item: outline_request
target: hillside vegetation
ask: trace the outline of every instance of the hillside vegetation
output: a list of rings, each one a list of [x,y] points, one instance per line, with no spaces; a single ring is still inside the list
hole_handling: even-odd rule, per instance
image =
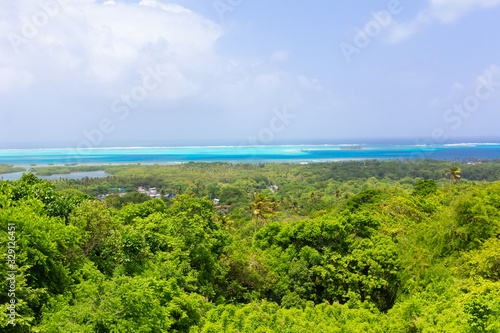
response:
[[[19,181],[0,182],[1,290],[9,291],[8,242],[15,236],[16,291],[16,326],[9,325],[9,298],[6,292],[0,294],[0,326],[3,332],[341,332],[500,332],[500,182],[498,164],[468,165],[427,161],[407,163],[370,161],[311,165],[242,165],[196,163],[173,167],[153,166],[117,167],[111,178],[48,182],[28,173]],[[150,200],[135,197],[124,203],[115,197],[102,201],[94,199],[95,190],[103,191],[113,186],[134,187],[138,185],[154,186],[176,197]],[[215,197],[232,207],[227,215],[218,214],[212,201]]]

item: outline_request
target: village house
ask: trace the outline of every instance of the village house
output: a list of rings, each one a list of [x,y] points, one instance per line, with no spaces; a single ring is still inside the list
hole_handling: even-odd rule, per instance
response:
[[[214,207],[216,208],[216,213],[221,213],[225,215],[228,213],[229,209],[232,206],[228,205],[224,205],[222,206],[218,206]]]
[[[271,192],[275,193],[279,190],[279,186],[277,185],[272,185],[268,187]]]

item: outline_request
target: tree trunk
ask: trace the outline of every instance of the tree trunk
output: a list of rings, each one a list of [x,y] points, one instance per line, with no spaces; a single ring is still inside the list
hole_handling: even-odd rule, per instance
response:
[[[450,174],[450,198],[452,198],[452,179]]]

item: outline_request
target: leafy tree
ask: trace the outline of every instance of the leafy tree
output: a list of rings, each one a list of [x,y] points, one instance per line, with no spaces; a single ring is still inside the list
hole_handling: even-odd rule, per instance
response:
[[[83,203],[73,211],[69,218],[69,223],[74,226],[80,229],[81,233],[83,254],[86,256],[90,255],[90,252],[96,252],[97,249],[103,245],[103,242],[115,227],[115,223],[110,213],[102,203],[97,201],[88,201]]]
[[[500,282],[500,239],[496,238],[490,238],[482,244],[479,249],[468,252],[462,254],[461,264],[458,268],[458,270],[464,277],[468,278],[481,277],[493,281]]]
[[[499,236],[500,232],[500,183],[481,182],[500,180],[499,161],[486,161],[477,165],[460,164],[463,180],[453,188],[455,200],[450,200],[446,190],[448,182],[443,176],[453,165],[447,161],[422,160],[418,161],[376,161],[312,164],[308,165],[272,164],[187,163],[175,166],[111,166],[105,168],[116,176],[103,179],[73,180],[69,189],[67,180],[47,182],[27,173],[18,181],[0,183],[0,290],[10,289],[6,274],[13,249],[9,242],[16,236],[16,326],[8,325],[10,298],[5,293],[0,296],[0,327],[2,332],[216,332],[500,332]],[[101,193],[112,187],[126,187],[132,191],[137,184],[157,187],[171,193],[177,186],[188,193],[166,201],[157,199],[109,206],[109,202],[95,201],[78,190]],[[217,215],[212,201],[202,197],[220,190],[233,205],[228,215]],[[270,184],[280,184],[279,192],[273,193],[266,188]],[[265,225],[257,231],[255,225],[260,219]],[[252,199],[246,194],[263,191]],[[335,196],[338,204],[330,206]]]
[[[49,307],[50,311],[45,313],[41,326],[43,330],[53,332],[139,332],[166,331],[171,327],[174,321],[170,317],[172,311],[161,305],[161,300],[157,295],[163,291],[157,281],[144,277],[138,277],[130,278],[125,276],[107,279],[94,270],[90,272],[84,272],[84,280],[76,286],[73,300],[68,297],[54,298]]]
[[[60,295],[71,290],[74,277],[73,272],[80,266],[81,262],[79,247],[81,243],[81,237],[78,229],[73,226],[67,226],[61,218],[48,216],[44,208],[43,203],[30,196],[24,198],[22,202],[16,202],[0,193],[0,201],[2,205],[0,212],[0,250],[1,256],[0,269],[2,277],[0,284],[1,289],[5,291],[9,290],[7,276],[8,271],[17,271],[15,293],[17,318],[15,327],[7,326],[7,318],[8,306],[11,299],[4,291],[0,297],[0,301],[2,312],[0,326],[5,328],[5,332],[20,332],[25,331],[31,326],[35,325],[41,314],[43,306],[52,295]],[[7,267],[7,259],[15,261],[16,268]],[[14,251],[8,250],[9,244]],[[34,190],[27,188],[28,192]]]
[[[432,179],[428,180],[422,180],[416,183],[414,187],[413,195],[424,196],[425,196],[436,193],[438,188],[436,182]]]
[[[135,192],[129,192],[131,193],[127,193],[122,197],[115,195],[110,196],[106,198],[106,202],[112,206],[116,208],[120,208],[124,205],[132,203],[142,203],[151,199],[147,194]]]
[[[246,193],[242,190],[236,187],[229,185],[225,186],[223,186],[220,191],[220,198],[221,204],[231,205],[235,203],[238,203],[245,202],[247,197]]]
[[[361,207],[373,205],[379,202],[382,195],[382,190],[368,189],[350,198],[346,202],[346,208],[352,212],[359,210]]]
[[[477,188],[459,198],[455,204],[454,209],[454,216],[457,222],[457,228],[455,232],[461,243],[461,248],[468,249],[473,249],[478,247],[483,241],[500,233],[500,187],[497,185],[484,189]]]

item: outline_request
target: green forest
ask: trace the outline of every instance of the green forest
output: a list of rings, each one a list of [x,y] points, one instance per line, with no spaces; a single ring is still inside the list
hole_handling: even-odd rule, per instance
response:
[[[297,164],[273,164],[189,163],[178,165],[112,165],[101,167],[74,166],[35,168],[17,181],[0,181],[1,266],[0,331],[5,332],[181,332],[199,333],[240,332],[500,332],[500,160],[440,161],[435,160],[373,161]],[[60,173],[59,168],[82,171],[104,170],[112,176],[105,178],[42,180],[36,176]],[[138,191],[138,186],[155,187],[163,198],[155,200]],[[126,189],[127,194],[118,197],[118,188]],[[96,199],[100,194],[111,194],[104,200]],[[226,215],[216,205],[229,207]],[[15,307],[15,326],[11,322]],[[14,281],[9,271],[16,271]]]

